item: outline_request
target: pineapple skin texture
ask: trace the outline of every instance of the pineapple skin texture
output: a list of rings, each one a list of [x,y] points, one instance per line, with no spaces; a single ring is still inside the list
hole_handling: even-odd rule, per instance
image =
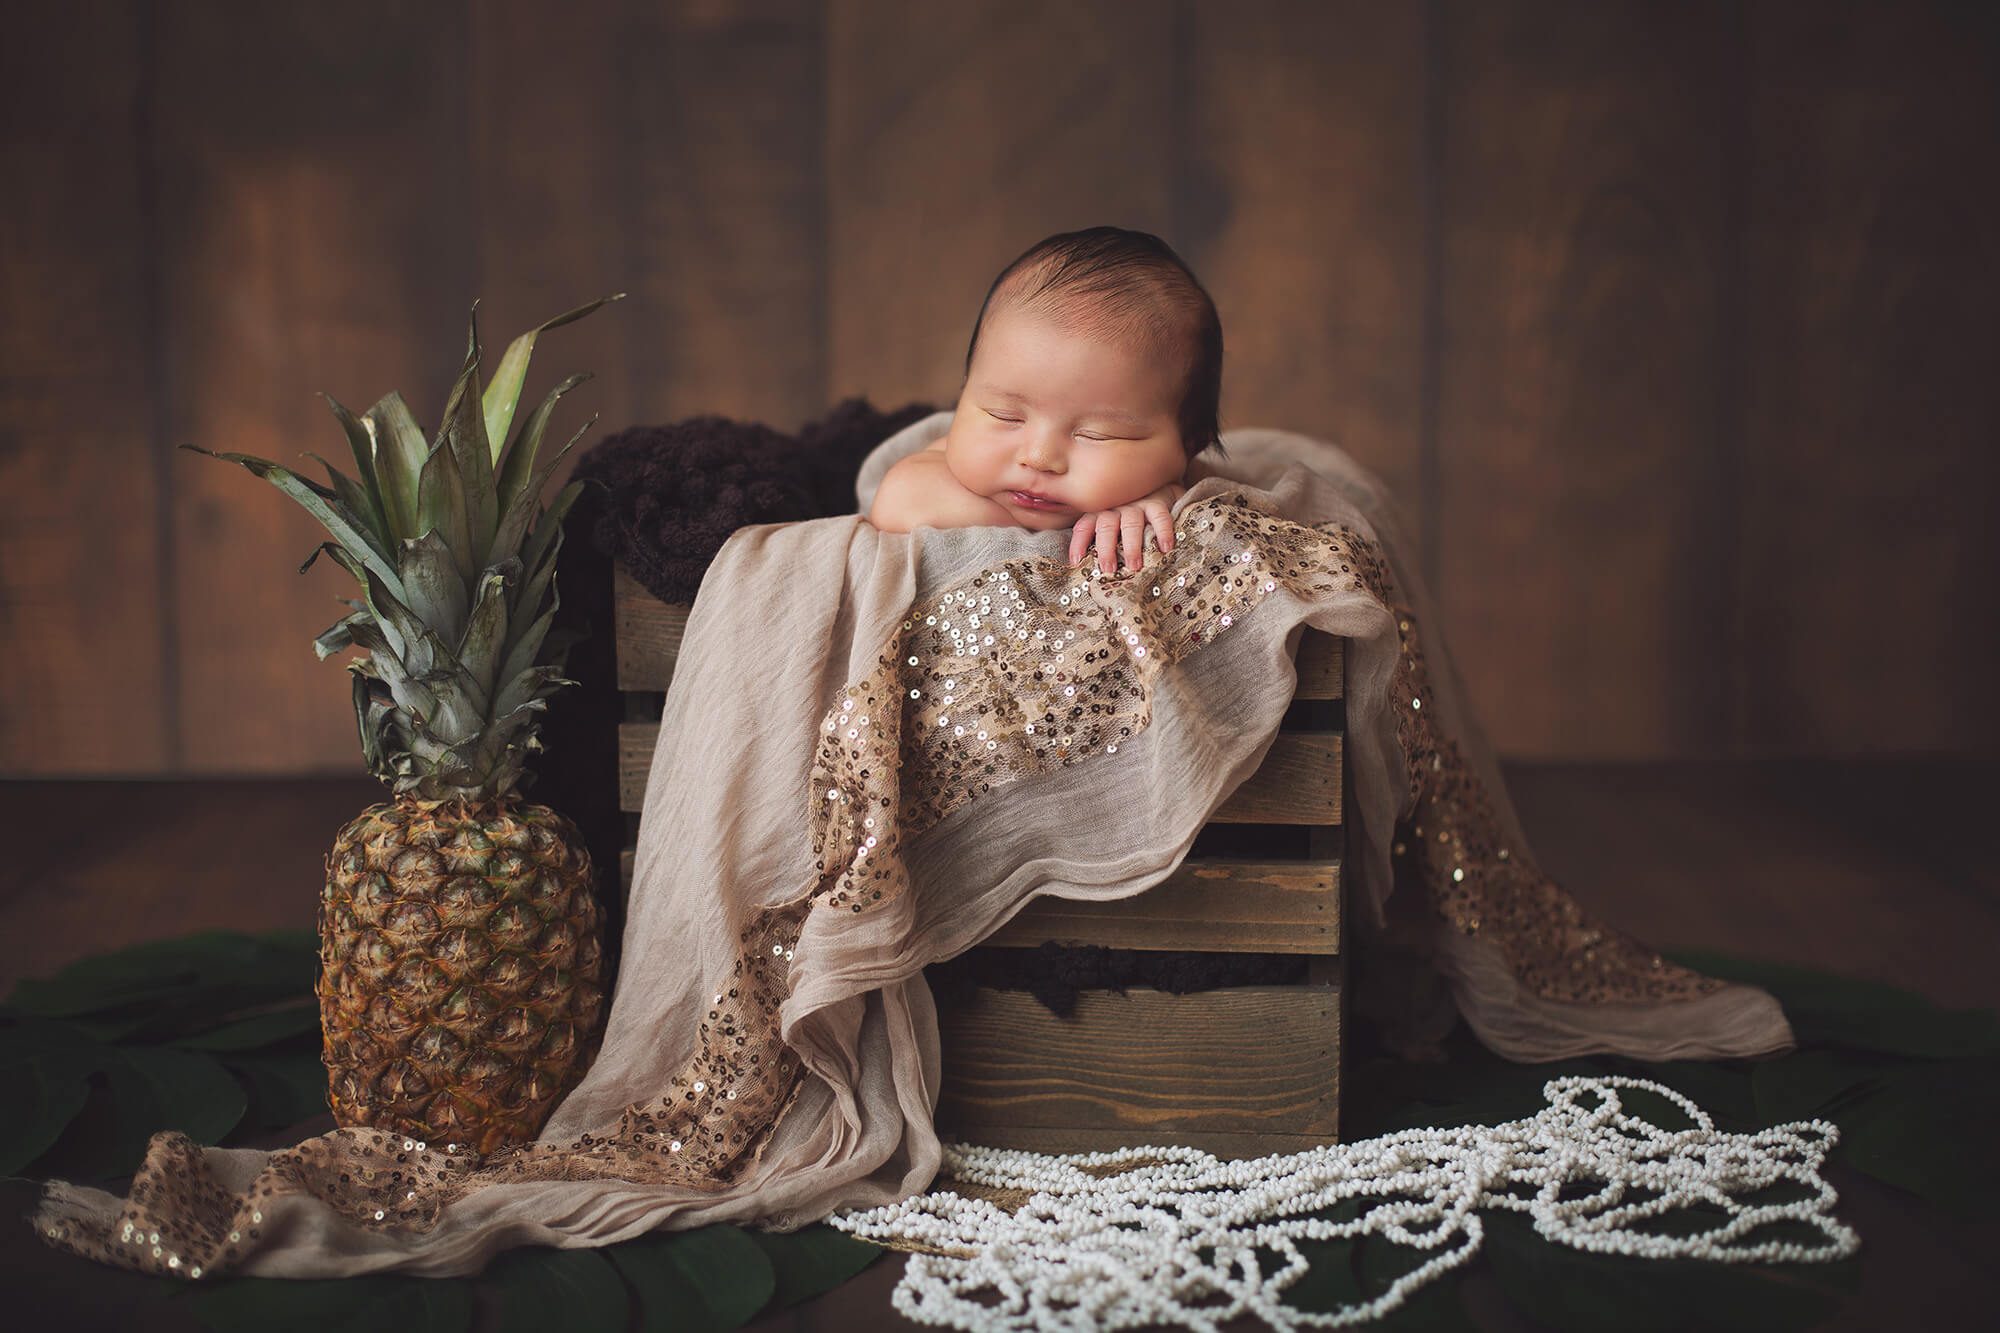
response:
[[[319,916],[320,968],[316,985],[332,1114],[340,1127],[368,1126],[484,1152],[534,1139],[557,1102],[582,1078],[602,1038],[601,929],[588,850],[573,820],[548,807],[508,798],[473,804],[402,797],[369,807],[342,827],[328,856]]]

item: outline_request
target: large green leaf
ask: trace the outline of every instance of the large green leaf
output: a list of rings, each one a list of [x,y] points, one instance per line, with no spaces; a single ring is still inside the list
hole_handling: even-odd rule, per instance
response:
[[[376,546],[364,520],[336,499],[331,500],[319,493],[326,489],[269,460],[241,453],[212,451],[190,443],[183,443],[179,447],[219,459],[240,464],[253,474],[269,481],[296,501],[322,523],[347,552],[376,572],[393,588],[399,584],[388,550]]]
[[[490,1291],[498,1308],[497,1333],[540,1333],[559,1328],[569,1333],[624,1333],[630,1321],[632,1299],[614,1264],[599,1249],[530,1246],[497,1254],[480,1275],[480,1286]]]
[[[226,930],[207,930],[169,939],[148,942],[70,962],[50,977],[21,979],[6,1002],[9,1007],[45,1017],[71,1017],[107,1013],[125,1014],[194,997],[213,1003],[216,1018],[232,1009],[310,993],[317,967],[317,937],[315,931],[295,930],[258,935]]]
[[[1703,951],[1681,950],[1666,955],[1673,961],[1723,979],[1748,982],[1769,989],[1783,1007],[1802,1048],[1833,1044],[1900,1055],[1939,1058],[2000,1053],[2000,1013],[1990,1009],[1946,1010],[1914,991],[1879,982],[1819,970]]]
[[[225,1021],[200,1031],[171,1038],[171,1044],[186,1048],[220,1052],[254,1051],[309,1035],[316,1036],[321,1030],[316,998],[308,993],[299,999]]]
[[[613,1246],[606,1252],[638,1295],[643,1333],[700,1333],[737,1328],[764,1308],[776,1291],[776,1274],[764,1249],[741,1227],[718,1223],[690,1230],[656,1232]]]
[[[91,1074],[98,1068],[97,1044],[66,1023],[19,1014],[0,1014],[0,1077],[10,1094],[0,1100],[0,1171],[12,1175],[43,1155],[86,1104]]]
[[[1407,1296],[1404,1303],[1381,1321],[1367,1325],[1370,1329],[1443,1331],[1472,1330],[1477,1327],[1467,1315],[1461,1282],[1466,1266],[1482,1258],[1476,1254],[1464,1265],[1448,1271]],[[1432,1259],[1432,1252],[1401,1245],[1378,1235],[1363,1235],[1352,1241],[1351,1263],[1360,1300],[1373,1300],[1389,1290],[1396,1280]]]
[[[153,1046],[100,1044],[89,1053],[96,1064],[87,1101],[34,1168],[37,1174],[90,1179],[129,1175],[139,1167],[155,1133],[179,1129],[200,1144],[216,1144],[237,1126],[247,1108],[247,1096],[239,1082],[213,1057],[198,1051]]]
[[[85,1105],[89,1094],[88,1072],[83,1068],[66,1072],[55,1058],[17,1070],[3,1070],[8,1084],[8,1096],[0,1101],[0,1173],[13,1175],[46,1153]]]
[[[621,291],[559,315],[516,337],[501,358],[483,395],[482,405],[486,435],[497,464],[504,448],[533,353],[540,334],[580,319],[604,305],[624,298],[626,294]]]
[[[286,1128],[329,1111],[328,1076],[317,1040],[307,1049],[268,1049],[255,1052],[222,1054],[221,1061],[242,1085],[249,1101],[241,1126],[244,1132],[257,1133]]]
[[[1905,1057],[1833,1047],[1815,1050],[1801,1050],[1780,1058],[1758,1062],[1750,1072],[1758,1119],[1766,1125],[1820,1117],[1836,1119],[1847,1104],[1880,1088],[1882,1074],[1908,1066],[1910,1059]]]
[[[1831,1158],[1939,1205],[1965,1221],[1990,1217],[1994,1198],[2000,1195],[2000,1148],[1992,1134],[1993,1108],[2000,1103],[2000,1058],[1988,1057],[1914,1065],[1884,1074],[1871,1094],[1827,1117],[1840,1127],[1841,1139]]]
[[[1330,1314],[1353,1307],[1382,1294],[1376,1289],[1364,1294],[1357,1270],[1358,1247],[1355,1237],[1320,1239],[1300,1237],[1293,1240],[1309,1269],[1282,1291],[1281,1302],[1294,1309],[1315,1314]],[[1361,1212],[1361,1200],[1349,1198],[1306,1215],[1310,1218],[1340,1223],[1352,1223]],[[1277,1253],[1259,1245],[1259,1258]],[[1267,1272],[1283,1265],[1280,1260],[1264,1267]],[[1452,1284],[1452,1274],[1441,1280],[1446,1285]],[[1212,1250],[1204,1246],[1203,1251],[1212,1259]]]
[[[294,1279],[225,1275],[215,1281],[184,1284],[180,1296],[207,1328],[219,1333],[267,1333],[274,1328],[296,1333],[459,1333],[471,1326],[474,1281],[466,1278],[436,1278],[389,1274],[359,1276],[342,1279]]]
[[[1396,1244],[1376,1234],[1332,1239],[1295,1238],[1294,1242],[1309,1268],[1280,1293],[1280,1303],[1298,1311],[1322,1316],[1356,1308],[1385,1296],[1396,1282],[1436,1256],[1434,1252]],[[1401,1304],[1356,1327],[1399,1333],[1403,1330],[1470,1330],[1476,1327],[1465,1310],[1461,1279],[1466,1267],[1482,1261],[1476,1252],[1466,1264],[1443,1273],[1406,1294]],[[1365,1207],[1384,1206],[1374,1199],[1347,1198],[1306,1216],[1336,1223],[1354,1223]],[[1287,1262],[1275,1246],[1258,1244],[1252,1250],[1260,1272],[1275,1273]],[[1205,1264],[1215,1262],[1214,1246],[1201,1246],[1196,1253]]]
[[[789,1307],[837,1288],[889,1252],[886,1247],[848,1235],[821,1221],[785,1234],[746,1228],[746,1233],[764,1252],[774,1272],[775,1288],[771,1303],[773,1309]]]
[[[1748,1133],[1768,1123],[1759,1112],[1752,1081],[1754,1065],[1697,1060],[1646,1062],[1618,1056],[1600,1056],[1601,1072],[1651,1080],[1672,1088],[1709,1113],[1719,1129]],[[1652,1123],[1669,1129],[1690,1128],[1693,1124],[1679,1105],[1650,1090],[1626,1087],[1617,1089],[1626,1113],[1644,1116]]]
[[[1729,1263],[1596,1254],[1541,1237],[1526,1214],[1490,1209],[1481,1213],[1486,1225],[1488,1254],[1502,1290],[1519,1310],[1548,1328],[1579,1333],[1608,1329],[1681,1333],[1685,1330],[1804,1330],[1822,1325],[1859,1286],[1860,1257],[1832,1263]],[[1762,1227],[1752,1238],[1778,1238],[1818,1244],[1818,1232],[1795,1223],[1789,1229]],[[1706,1226],[1725,1220],[1720,1209],[1711,1209]]]

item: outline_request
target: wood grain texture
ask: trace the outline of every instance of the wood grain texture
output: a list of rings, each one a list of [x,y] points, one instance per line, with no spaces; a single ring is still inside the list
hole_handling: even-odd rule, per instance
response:
[[[1175,135],[1174,28],[1153,7],[1079,5],[1060,0],[981,0],[941,5],[889,4],[873,0],[835,0],[827,6],[828,400],[864,393],[880,406],[918,399],[954,404],[979,304],[1002,267],[1045,235],[1107,222],[1173,236]]]
[[[1341,735],[1337,732],[1278,732],[1258,769],[1245,779],[1211,816],[1211,822],[1234,823],[1328,825],[1341,823]],[[618,727],[620,810],[642,812],[645,792],[659,737],[658,722],[621,722]]]
[[[152,51],[137,3],[96,0],[9,16],[10,39],[0,45],[0,169],[8,186],[0,233],[0,534],[0,643],[5,645],[9,685],[0,695],[0,766],[50,775],[172,771],[178,767],[176,697],[160,658],[173,630],[161,533],[161,464],[157,453],[151,176],[139,113],[149,102]]]
[[[670,686],[692,604],[662,602],[634,578],[623,565],[613,561],[613,612],[615,643],[616,683],[621,691],[667,691]]]
[[[1187,4],[1182,112],[1187,118],[1187,160],[1178,188],[1185,257],[1215,299],[1222,317],[1226,348],[1222,426],[1277,426],[1334,441],[1380,475],[1407,512],[1405,531],[1420,539],[1421,346],[1424,329],[1424,6],[1349,0],[1253,0],[1225,5]]]
[[[391,388],[399,390],[426,431],[434,431],[463,354],[475,278],[473,164],[468,161],[462,5],[406,6],[370,0],[337,7],[158,5],[157,100],[166,450],[186,440],[212,450],[251,453],[324,479],[306,449],[353,470],[343,433],[319,391],[360,412]],[[179,687],[185,727],[184,767],[191,771],[353,771],[361,765],[347,675],[313,653],[312,639],[346,612],[336,598],[355,595],[353,578],[323,559],[302,579],[297,568],[328,534],[308,513],[271,485],[233,464],[178,450],[170,453]]]
[[[1338,1141],[1340,986],[1236,986],[1179,995],[1147,988],[1079,992],[1073,1016],[1057,1018],[1028,992],[978,987],[969,1003],[938,1008],[943,1061],[936,1121],[941,1134],[980,1143],[1066,1153],[1141,1142],[1262,1153]]]
[[[1721,79],[1734,36],[1724,4],[1444,3],[1439,58],[1445,144],[1439,185],[1442,240],[1437,541],[1439,613],[1478,713],[1500,751],[1518,755],[1669,755],[1726,746],[1725,685],[1727,524],[1716,517],[1718,382],[1728,98]]]
[[[1251,861],[1189,857],[1169,877],[1136,895],[1113,901],[1096,902],[1039,896],[980,943],[982,947],[1036,947],[1045,941],[1134,949],[1334,955],[1341,951],[1339,861]]]
[[[1826,6],[1768,2],[1750,6],[1747,43],[1751,85],[1745,284],[1747,420],[1740,474],[1741,550],[1735,568],[1742,654],[1736,705],[1742,747],[1756,753],[1993,752],[2000,741],[2000,703],[1991,687],[2000,646],[2000,526],[1994,520],[2000,465],[2000,229],[2000,12],[1989,5]]]
[[[825,411],[823,201],[823,9],[811,0],[598,0],[550,21],[548,7],[528,0],[477,0],[472,11],[474,159],[481,165],[481,280],[510,334],[598,296],[622,290],[628,298],[550,336],[561,351],[537,379],[551,385],[575,368],[595,371],[600,379],[574,395],[603,416],[597,436],[626,428],[711,413],[793,427]]]
[[[1039,896],[982,941],[980,947],[1035,947],[1045,941],[1134,949],[1334,955],[1341,951],[1341,887],[1339,860],[1239,860],[1216,857],[1187,857],[1167,879],[1132,897],[1102,903]],[[620,854],[620,883],[629,894],[636,850],[628,846]]]
[[[528,383],[531,401],[572,370],[593,374],[558,413],[560,440],[598,412],[586,448],[621,429],[713,412],[792,428],[856,392],[884,406],[953,399],[979,298],[1000,267],[1046,233],[1109,222],[1155,231],[1183,252],[1220,304],[1229,351],[1223,424],[1285,426],[1332,438],[1383,478],[1412,538],[1476,711],[1503,755],[1571,757],[1992,751],[2000,728],[1987,665],[2000,645],[2000,528],[1986,514],[2000,467],[1997,190],[2000,184],[2000,23],[1992,6],[1544,0],[1116,5],[890,0],[591,0],[549,24],[527,0],[240,6],[100,1],[27,9],[10,29],[5,154],[15,188],[1,264],[9,373],[0,389],[0,618],[17,684],[0,711],[0,763],[19,773],[352,771],[358,761],[343,679],[308,646],[353,588],[335,566],[292,574],[324,532],[269,484],[175,444],[254,452],[310,472],[344,445],[318,390],[360,409],[393,386],[434,426],[476,296],[489,354],[530,323],[617,289],[630,297],[550,336]],[[1893,653],[1865,646],[1888,618],[1921,631]]]

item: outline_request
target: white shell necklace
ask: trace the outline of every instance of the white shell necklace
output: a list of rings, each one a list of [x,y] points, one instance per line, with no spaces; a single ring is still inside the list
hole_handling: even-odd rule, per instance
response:
[[[1142,1147],[1062,1156],[946,1142],[943,1169],[962,1181],[1035,1193],[1013,1214],[991,1202],[942,1190],[873,1209],[836,1211],[826,1222],[859,1238],[913,1240],[951,1253],[911,1253],[891,1303],[913,1321],[972,1330],[1097,1330],[1170,1323],[1207,1332],[1249,1309],[1278,1329],[1354,1325],[1394,1311],[1414,1291],[1471,1258],[1483,1240],[1482,1207],[1529,1212],[1541,1236],[1587,1251],[1734,1262],[1835,1261],[1857,1251],[1859,1236],[1830,1214],[1838,1195],[1818,1172],[1840,1131],[1818,1118],[1741,1134],[1721,1132],[1692,1100],[1651,1080],[1614,1076],[1553,1078],[1542,1086],[1550,1105],[1531,1117],[1498,1125],[1407,1129],[1373,1139],[1254,1159],[1226,1160],[1186,1147]],[[1334,1239],[1370,1233],[1437,1254],[1367,1302],[1320,1315],[1283,1304],[1279,1294],[1308,1270],[1292,1238]],[[1697,1202],[1723,1206],[1730,1220],[1700,1234],[1667,1236],[1625,1227]],[[1695,1126],[1670,1132],[1624,1111],[1614,1085],[1650,1089],[1681,1105]],[[1742,1239],[1757,1229],[1785,1219],[1809,1224],[1829,1238],[1824,1246]],[[1806,1186],[1813,1198],[1747,1205],[1732,1197],[1787,1180]],[[1298,1215],[1361,1196],[1383,1199],[1348,1223]],[[1080,1168],[1148,1158],[1167,1159],[1101,1177]],[[1259,1244],[1286,1257],[1283,1266],[1265,1276],[1253,1251]],[[1590,1188],[1585,1198],[1560,1199],[1565,1184]],[[1000,1294],[997,1306],[969,1299],[981,1290]],[[1594,1108],[1578,1103],[1586,1090],[1603,1098]],[[1536,1187],[1532,1198],[1509,1192],[1521,1184]],[[1221,1294],[1230,1304],[1193,1306]]]

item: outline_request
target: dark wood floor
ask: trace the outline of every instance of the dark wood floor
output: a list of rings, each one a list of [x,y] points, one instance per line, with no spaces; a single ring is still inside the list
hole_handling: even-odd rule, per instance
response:
[[[1543,867],[1613,924],[1661,947],[1705,947],[1834,970],[1907,986],[1948,1007],[2000,1007],[2000,865],[1984,842],[2000,788],[2000,762],[1916,760],[1776,761],[1629,766],[1508,766],[1508,782]],[[11,859],[0,871],[0,991],[78,956],[202,928],[312,927],[326,849],[342,822],[382,793],[366,778],[305,781],[5,783]],[[1841,1193],[1840,1215],[1860,1232],[1866,1247],[1862,1293],[1827,1329],[1984,1327],[1999,1286],[1991,1270],[2000,1223],[1949,1230],[1912,1197],[1836,1167],[1829,1175]],[[157,1330],[191,1326],[183,1312],[160,1307],[113,1271],[48,1250],[20,1225],[0,1229],[0,1272],[15,1308],[46,1305],[51,1318],[86,1326],[141,1317]],[[751,1325],[759,1331],[910,1325],[888,1303],[905,1259],[893,1254],[833,1294]],[[1489,1277],[1476,1269],[1466,1278],[1468,1300],[1482,1329],[1515,1329]],[[0,1181],[13,1216],[32,1206],[32,1182]],[[304,1136],[272,1135],[272,1147]]]

